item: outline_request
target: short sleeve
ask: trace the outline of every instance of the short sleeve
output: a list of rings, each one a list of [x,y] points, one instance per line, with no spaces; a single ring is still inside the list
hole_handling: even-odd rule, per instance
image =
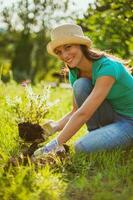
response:
[[[69,82],[71,85],[72,87],[74,83],[77,79],[78,77],[78,69],[76,68],[74,69],[69,70],[68,79],[69,77]]]
[[[116,62],[111,61],[107,61],[103,63],[102,63],[98,69],[97,72],[96,79],[103,76],[111,76],[116,80],[118,80],[120,77],[120,64]]]

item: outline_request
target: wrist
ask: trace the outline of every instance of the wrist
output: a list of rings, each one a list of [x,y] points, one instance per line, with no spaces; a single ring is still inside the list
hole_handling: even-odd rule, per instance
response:
[[[55,132],[60,131],[60,127],[58,122],[55,122],[55,126],[53,128]]]
[[[54,139],[47,144],[44,148],[44,150],[47,154],[48,153],[52,151],[58,147],[59,145],[57,138]]]
[[[59,136],[59,134],[56,139],[56,140],[58,144],[58,146],[60,146],[64,144],[61,140]]]

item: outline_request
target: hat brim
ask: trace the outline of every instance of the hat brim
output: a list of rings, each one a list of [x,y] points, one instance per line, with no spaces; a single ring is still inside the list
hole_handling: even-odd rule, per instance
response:
[[[67,37],[61,37],[61,38],[57,40],[57,39],[52,41],[48,43],[47,48],[48,53],[52,55],[57,57],[57,56],[54,51],[55,49],[56,48],[62,45],[69,44],[78,44],[85,45],[89,48],[91,45],[91,41],[88,37],[84,36],[80,37],[81,36],[71,36]]]

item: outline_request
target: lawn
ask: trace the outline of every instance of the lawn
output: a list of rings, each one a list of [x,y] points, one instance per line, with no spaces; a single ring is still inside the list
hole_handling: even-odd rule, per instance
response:
[[[62,160],[55,158],[55,163],[46,163],[43,165],[36,165],[29,161],[25,166],[23,163],[13,167],[8,160],[15,155],[17,157],[21,150],[19,138],[17,122],[18,118],[17,111],[15,113],[13,108],[7,102],[8,97],[13,99],[17,96],[22,98],[24,104],[25,104],[24,93],[24,87],[15,83],[16,82],[12,81],[7,84],[0,83],[0,161],[0,199],[5,200],[77,200],[133,200],[133,149],[123,150],[116,150],[108,152],[103,152],[87,154],[75,154],[73,147],[74,142],[82,135],[86,133],[86,128],[84,125],[79,132],[67,143],[70,147],[70,155]],[[49,119],[57,120],[60,118],[71,109],[71,104],[72,94],[71,89],[65,89],[58,87],[50,89],[50,96],[49,100],[53,102],[58,99],[59,101],[51,107],[48,113],[44,118],[41,116],[40,124]],[[35,93],[40,93],[43,87],[44,83],[41,83],[33,87]],[[47,141],[56,136],[56,134],[47,139]],[[23,105],[24,110],[27,105]]]

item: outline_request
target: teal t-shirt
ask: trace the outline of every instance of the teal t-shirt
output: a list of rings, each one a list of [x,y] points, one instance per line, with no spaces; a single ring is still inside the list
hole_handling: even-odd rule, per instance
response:
[[[107,57],[103,57],[95,61],[93,61],[92,66],[92,84],[95,85],[96,79],[102,76],[111,76],[115,78],[115,80],[116,80],[108,94],[107,97],[106,97],[112,106],[113,110],[120,114],[125,115],[131,117],[133,117],[133,77],[120,62],[117,61]],[[70,69],[69,74],[69,80],[72,86],[73,86],[74,82],[78,79],[78,68],[73,68],[75,69]]]

